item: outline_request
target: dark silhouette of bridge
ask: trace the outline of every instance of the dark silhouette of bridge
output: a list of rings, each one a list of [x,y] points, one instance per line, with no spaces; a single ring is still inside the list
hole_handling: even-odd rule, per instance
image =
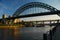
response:
[[[17,9],[16,12],[13,15],[12,17],[9,18],[4,18],[8,20],[11,20],[11,19],[13,20],[17,18],[33,17],[34,16],[54,15],[55,14],[59,15],[60,14],[60,10],[57,10],[57,9],[47,4],[44,3],[41,3],[41,2],[31,2],[31,3],[28,3],[24,5]],[[49,10],[50,12],[41,12],[42,13],[28,14],[28,15],[18,15],[20,14],[26,10],[30,8],[33,8],[33,7],[40,7],[40,8],[43,8]],[[51,26],[51,25],[58,25],[60,22],[59,22],[60,20],[46,20],[44,21],[43,19],[42,21],[35,21],[35,22],[42,22],[43,24],[40,24],[40,25],[50,25]],[[49,24],[44,24],[45,22],[47,22],[47,21],[50,22]],[[52,21],[58,21],[56,23],[52,23]],[[0,22],[2,19],[0,19]],[[52,32],[50,31],[50,32]],[[52,37],[52,36],[51,36]],[[52,38],[51,39],[52,39]]]
[[[28,3],[24,5],[17,9],[17,10],[13,15],[13,17],[19,16],[19,14],[20,14],[26,10],[30,8],[37,7],[46,9],[50,11],[50,12],[59,11],[57,9],[47,4],[39,2],[32,2]]]
[[[56,14],[59,15],[60,14],[60,10],[58,10],[55,8],[47,4],[39,2],[32,2],[28,3],[24,5],[17,9],[15,13],[13,14],[11,18],[5,18],[9,20],[10,19],[23,18],[28,17],[39,16],[48,15],[52,15]],[[26,10],[30,8],[34,8],[32,7],[38,7],[46,9],[50,11],[51,12],[45,12],[37,13],[33,14],[32,12],[32,14],[24,15],[18,15],[20,14]],[[2,20],[1,18],[0,20]]]
[[[9,19],[15,19],[15,18],[25,18],[25,17],[33,17],[33,16],[54,15],[54,14],[57,14],[59,17],[60,11],[53,7],[49,5],[48,4],[42,3],[41,2],[31,2],[31,3],[28,3],[20,7],[20,8],[17,9],[17,11],[13,14],[13,17]],[[22,16],[18,14],[20,14],[26,10],[30,8],[33,8],[33,7],[40,7],[40,8],[43,8],[49,10],[50,12],[35,13],[36,14],[22,15]],[[50,23],[49,24],[44,24],[44,22],[46,22],[46,21],[38,21],[38,22],[42,22],[43,24],[40,24],[40,25],[50,25],[51,26],[51,25],[55,25],[56,26],[56,25],[59,25],[59,20],[49,20]],[[56,29],[56,27],[53,28],[53,30],[50,31],[50,34],[51,36],[50,36],[50,40],[52,40],[52,32],[55,32]],[[57,23],[51,23],[52,21],[57,21]],[[46,38],[47,36],[46,35],[44,40],[46,40]],[[7,18],[8,19],[8,18]],[[48,21],[48,20],[47,21]],[[47,40],[48,40],[48,39]]]

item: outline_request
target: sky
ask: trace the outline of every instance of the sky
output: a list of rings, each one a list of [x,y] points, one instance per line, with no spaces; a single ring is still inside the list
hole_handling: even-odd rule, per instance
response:
[[[0,19],[4,13],[5,14],[9,16],[9,15],[13,15],[18,8],[27,3],[32,2],[40,2],[45,3],[54,7],[59,10],[60,10],[60,0],[0,0]],[[56,18],[59,16],[55,15],[54,15],[52,16]],[[43,17],[40,17],[37,19],[42,18],[44,19]],[[49,19],[46,17],[45,19]],[[56,16],[57,17],[55,17],[55,16]],[[51,18],[52,18],[52,17],[51,16]],[[26,21],[26,18],[25,19]]]

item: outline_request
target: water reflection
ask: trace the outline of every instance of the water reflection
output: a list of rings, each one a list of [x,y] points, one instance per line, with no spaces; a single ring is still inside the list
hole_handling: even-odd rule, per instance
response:
[[[45,27],[29,27],[19,28],[18,34],[15,35],[17,35],[15,39],[18,40],[43,40],[43,33],[47,32],[47,31],[51,28],[47,26]]]
[[[0,32],[1,36],[0,34],[0,39],[7,40],[43,40],[43,33],[47,32],[49,29],[50,31],[50,27],[48,26],[44,27],[26,27],[20,28],[8,29],[0,29]]]

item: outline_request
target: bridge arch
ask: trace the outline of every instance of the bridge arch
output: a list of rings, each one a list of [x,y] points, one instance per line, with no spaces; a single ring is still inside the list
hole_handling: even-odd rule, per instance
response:
[[[39,2],[32,2],[28,3],[24,5],[17,9],[17,10],[13,15],[13,17],[19,16],[19,14],[20,14],[27,9],[34,7],[38,7],[46,9],[52,12],[53,11],[57,11],[57,9],[47,4]]]

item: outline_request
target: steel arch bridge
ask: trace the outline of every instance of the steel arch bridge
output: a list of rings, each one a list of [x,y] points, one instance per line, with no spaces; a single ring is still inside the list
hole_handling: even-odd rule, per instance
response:
[[[24,11],[30,8],[37,7],[43,8],[49,10],[50,12],[57,11],[59,11],[57,9],[47,4],[39,2],[31,2],[29,3],[28,3],[24,5],[17,9],[17,10],[13,15],[13,17],[19,16],[19,14],[20,14]]]

